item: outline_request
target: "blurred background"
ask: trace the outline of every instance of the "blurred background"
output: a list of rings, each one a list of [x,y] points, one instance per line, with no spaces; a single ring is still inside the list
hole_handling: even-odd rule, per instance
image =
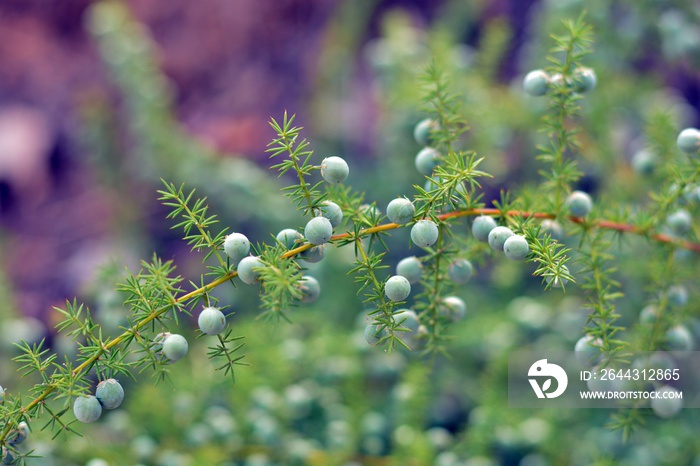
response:
[[[0,253],[2,257],[0,324],[2,339],[0,377],[21,385],[9,361],[12,341],[47,338],[57,352],[71,353],[70,344],[53,335],[54,307],[76,296],[93,308],[106,327],[115,331],[127,313],[113,289],[127,267],[134,273],[153,252],[176,263],[179,274],[192,279],[204,271],[200,256],[190,253],[156,198],[163,179],[206,195],[224,225],[263,242],[282,228],[301,226],[301,219],[280,192],[286,180],[269,171],[265,148],[274,135],[267,121],[293,112],[319,158],[340,154],[351,164],[350,184],[380,206],[422,182],[412,163],[419,147],[412,137],[414,125],[423,118],[420,74],[433,59],[449,73],[471,127],[465,145],[486,157],[484,168],[496,176],[484,185],[485,202],[498,198],[500,189],[537,180],[536,149],[544,103],[521,92],[522,78],[528,71],[546,66],[551,33],[561,33],[561,19],[577,17],[584,8],[595,31],[595,53],[585,60],[598,73],[599,87],[584,104],[580,187],[640,210],[649,203],[648,193],[664,185],[669,155],[637,155],[662,139],[674,141],[679,129],[700,124],[700,8],[695,0],[490,0],[199,0],[87,1],[1,0],[0,5]],[[627,445],[605,428],[608,412],[541,413],[506,410],[477,386],[504,375],[489,364],[517,343],[570,348],[581,335],[585,319],[580,292],[544,295],[531,270],[498,261],[480,264],[476,282],[459,290],[475,317],[455,329],[454,360],[431,364],[401,352],[389,358],[357,343],[356,319],[363,309],[351,277],[345,276],[353,257],[336,250],[314,272],[327,278],[322,299],[292,326],[261,329],[262,323],[249,321],[258,314],[256,292],[242,288],[217,291],[239,316],[242,334],[250,335],[251,369],[241,369],[238,388],[231,390],[219,374],[198,374],[206,388],[196,387],[189,375],[197,360],[175,373],[173,386],[153,388],[148,380],[133,385],[128,407],[82,438],[32,444],[48,457],[29,464],[324,464],[556,465],[567,464],[699,465],[696,441],[699,420],[692,409],[680,422],[654,420]],[[626,296],[620,311],[629,322],[648,301],[652,280],[641,259],[621,252],[619,260],[633,272],[623,277]],[[156,390],[165,391],[162,408],[146,408]],[[408,252],[398,245],[386,258],[392,265]],[[400,231],[391,240],[406,246],[408,233]],[[687,318],[698,315],[697,306],[684,311]],[[128,442],[128,454],[113,444]],[[679,271],[681,282],[692,275]]]

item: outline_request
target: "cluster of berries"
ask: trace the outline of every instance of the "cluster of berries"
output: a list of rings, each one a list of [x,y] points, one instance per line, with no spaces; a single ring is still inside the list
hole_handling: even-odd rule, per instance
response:
[[[122,404],[124,397],[124,391],[122,385],[115,379],[111,378],[99,382],[94,395],[79,396],[75,401],[73,407],[73,411],[76,418],[81,422],[86,423],[90,423],[94,422],[100,418],[103,409],[115,409]]]
[[[523,82],[523,86],[526,93],[532,96],[543,96],[548,92],[564,84],[578,93],[585,93],[595,88],[597,81],[597,76],[592,68],[582,67],[575,69],[570,77],[567,77],[565,83],[563,77],[560,73],[551,74],[543,70],[535,70],[528,73],[525,77]]]
[[[6,446],[2,446],[1,453],[1,464],[5,465],[14,464],[18,458],[16,447],[24,442],[28,438],[29,432],[29,428],[26,422],[22,421],[15,426],[7,435],[5,439]],[[0,403],[4,394],[2,387],[0,387]]]

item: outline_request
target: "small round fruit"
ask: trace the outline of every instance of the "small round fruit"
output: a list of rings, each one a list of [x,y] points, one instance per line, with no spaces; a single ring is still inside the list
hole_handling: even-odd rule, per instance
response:
[[[314,217],[305,225],[304,235],[309,243],[316,245],[324,244],[330,241],[333,231],[332,225],[329,219],[324,217]]]
[[[124,397],[124,390],[120,383],[115,378],[111,378],[100,382],[97,386],[95,395],[104,409],[114,409],[118,407],[122,404]]]
[[[315,263],[319,262],[324,258],[326,246],[324,245],[317,245],[305,250],[299,254],[299,258],[304,261],[308,263]]]
[[[693,337],[690,331],[684,326],[678,325],[668,330],[666,334],[666,340],[667,346],[670,351],[692,351],[694,344]]]
[[[234,233],[227,235],[224,241],[224,251],[230,259],[232,263],[237,264],[242,259],[249,254],[250,248],[250,243],[247,237],[240,233]]]
[[[528,73],[523,80],[523,87],[526,93],[532,96],[540,96],[545,95],[549,87],[549,76],[544,70],[535,70]]]
[[[631,165],[634,171],[640,175],[644,176],[648,176],[652,175],[656,167],[658,161],[654,153],[647,149],[643,149],[636,152],[631,159]]]
[[[222,311],[215,307],[205,307],[198,317],[198,326],[203,333],[209,335],[216,335],[223,331],[226,325],[226,318]]]
[[[17,445],[22,443],[28,438],[29,432],[29,428],[26,422],[22,421],[15,426],[7,435],[5,440],[8,444],[13,445]]]
[[[387,215],[390,222],[398,224],[404,224],[411,221],[415,213],[415,208],[412,202],[405,198],[396,198],[389,203],[387,207]]]
[[[576,342],[574,349],[576,359],[582,366],[591,367],[598,363],[601,355],[600,345],[602,345],[602,341],[598,338],[596,338],[591,335],[585,335]]]
[[[483,215],[475,218],[472,224],[472,233],[476,239],[483,242],[487,242],[489,234],[493,229],[497,227],[496,221],[491,217]]]
[[[432,220],[420,220],[415,223],[411,229],[410,235],[412,242],[422,248],[426,248],[434,244],[438,238],[438,227]]]
[[[572,79],[573,86],[575,91],[579,93],[585,93],[595,88],[597,84],[597,77],[595,72],[593,69],[585,67],[579,67],[574,71]]]
[[[448,266],[447,274],[449,279],[453,282],[457,284],[465,284],[472,278],[473,274],[473,267],[470,261],[466,259],[459,258],[452,260]]]
[[[74,401],[73,411],[77,420],[84,423],[92,423],[100,418],[102,411],[102,406],[97,398],[91,395],[80,396]]]
[[[258,257],[252,256],[247,256],[240,261],[237,269],[239,278],[245,283],[249,285],[254,285],[259,282],[260,272],[259,270],[254,270],[264,267],[263,262]]]
[[[541,224],[541,230],[546,233],[550,235],[552,239],[561,242],[565,236],[563,228],[560,223],[555,220],[551,219],[544,219]]]
[[[418,258],[414,256],[410,256],[403,259],[397,264],[396,269],[396,274],[403,276],[410,282],[408,283],[414,284],[419,282],[422,274],[422,262]]]
[[[187,354],[188,350],[188,342],[182,335],[176,334],[171,334],[165,338],[162,344],[162,351],[166,358],[167,358],[172,362],[176,362]]]
[[[282,230],[278,233],[276,237],[277,241],[281,243],[287,250],[291,250],[300,245],[300,243],[303,239],[303,235],[296,230],[290,228]]]
[[[512,260],[519,261],[524,260],[530,252],[529,245],[525,237],[520,235],[515,235],[506,239],[503,246],[503,249],[506,256],[507,257]]]
[[[667,296],[669,303],[675,306],[683,306],[687,304],[688,298],[688,292],[686,287],[682,285],[675,285],[670,287],[667,291]]]
[[[332,184],[338,184],[343,182],[349,175],[349,167],[345,160],[340,157],[332,156],[324,159],[321,164],[321,175],[326,181]]]
[[[461,298],[454,296],[445,296],[441,301],[438,308],[439,314],[450,319],[455,322],[462,320],[466,315],[467,310],[465,302]]]
[[[586,193],[582,191],[573,191],[568,197],[566,203],[570,214],[576,217],[583,217],[589,214],[592,209],[593,203],[591,197]]]
[[[657,320],[658,316],[658,310],[657,306],[653,304],[648,304],[650,305],[645,306],[640,313],[639,319],[641,323],[649,324],[653,323]]]
[[[382,339],[388,335],[388,332],[386,328],[383,324],[373,324],[373,323],[366,326],[364,331],[364,335],[366,340],[371,346],[375,346],[378,344],[383,344]]]
[[[438,130],[440,126],[437,122],[430,118],[426,118],[418,123],[415,127],[413,135],[417,143],[423,146],[430,146],[434,141],[431,132]]]
[[[16,452],[2,445],[0,452],[1,451],[2,456],[1,460],[3,465],[8,465],[13,464],[17,461],[18,457]]]
[[[388,279],[385,285],[385,295],[392,301],[404,301],[409,295],[411,290],[411,286],[407,278],[400,275],[394,275]]]
[[[304,303],[311,303],[317,300],[320,295],[320,285],[318,281],[314,277],[310,276],[303,276],[299,282],[298,286],[302,294],[301,301]]]
[[[677,145],[679,149],[685,153],[690,154],[697,153],[700,148],[700,130],[693,128],[686,128],[680,132],[677,138]]]
[[[678,390],[669,386],[663,386],[655,391],[655,395],[650,402],[650,406],[656,415],[662,418],[669,418],[674,416],[679,412],[683,405],[683,401]]]
[[[683,235],[687,233],[691,230],[692,226],[692,217],[689,212],[683,209],[680,209],[667,216],[666,220],[666,224],[671,231],[676,235]]]
[[[321,216],[327,218],[330,222],[333,228],[337,228],[341,223],[343,219],[343,213],[341,208],[335,203],[329,200],[324,200],[321,204],[320,208]]]
[[[415,166],[418,172],[422,175],[427,176],[431,175],[433,171],[439,164],[441,159],[441,155],[436,149],[429,147],[425,147],[416,155],[415,162]]]
[[[411,333],[417,332],[420,323],[418,319],[417,315],[414,311],[407,309],[402,309],[394,313],[394,320],[399,323],[404,327],[410,330]]]
[[[508,228],[503,226],[496,226],[488,235],[488,242],[492,249],[499,251],[503,251],[504,244],[506,240],[515,234]]]

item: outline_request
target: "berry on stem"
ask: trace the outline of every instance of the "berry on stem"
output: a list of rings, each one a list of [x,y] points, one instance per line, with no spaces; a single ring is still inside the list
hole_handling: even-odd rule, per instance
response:
[[[209,335],[217,335],[226,327],[226,318],[222,311],[215,307],[205,307],[198,317],[198,326],[203,333]]]
[[[483,242],[487,242],[489,234],[493,229],[497,227],[496,221],[492,217],[483,215],[475,218],[472,224],[472,233],[476,239]]]
[[[540,96],[545,95],[549,87],[549,76],[544,70],[535,70],[528,73],[523,80],[523,87],[526,93],[532,96]]]
[[[300,245],[299,243],[303,240],[303,235],[296,230],[290,228],[282,230],[278,233],[276,237],[277,241],[281,243],[287,250],[291,250]]]
[[[299,254],[299,258],[304,261],[308,263],[316,263],[320,261],[324,258],[326,246],[324,245],[317,245],[305,250]]]
[[[587,334],[580,338],[576,343],[574,348],[576,360],[582,365],[587,367],[591,367],[598,363],[601,355],[600,345],[602,347],[602,340],[599,339]]]
[[[550,235],[552,239],[560,242],[564,240],[565,234],[563,228],[560,223],[555,220],[551,219],[544,219],[541,223],[541,228],[545,233]]]
[[[669,418],[674,416],[679,412],[683,405],[683,399],[678,397],[680,394],[678,390],[670,386],[665,385],[656,390],[656,396],[651,398],[650,406],[656,415],[662,418]]]
[[[419,282],[422,274],[422,262],[418,258],[414,256],[410,256],[403,259],[397,264],[396,269],[396,274],[403,276],[412,284]]]
[[[263,263],[258,257],[252,256],[247,256],[240,261],[237,269],[239,278],[245,283],[249,285],[254,285],[259,282],[260,272],[255,270],[265,266]]]
[[[529,245],[525,237],[521,235],[515,235],[506,239],[503,245],[503,249],[506,256],[507,257],[512,260],[520,261],[525,259],[530,252]]]
[[[434,169],[438,166],[441,159],[441,155],[436,149],[429,147],[425,147],[416,155],[415,162],[415,166],[418,172],[422,175],[427,176],[431,175]]]
[[[405,198],[396,198],[389,203],[387,207],[387,217],[392,223],[403,224],[410,222],[412,220],[415,213],[415,208],[412,202]]]
[[[691,230],[692,226],[692,218],[689,212],[683,209],[680,209],[667,216],[666,220],[666,224],[673,234],[678,235],[683,235],[687,233]]]
[[[597,84],[597,77],[595,72],[593,69],[585,67],[580,67],[573,71],[572,82],[574,90],[579,93],[585,93],[595,88]]]
[[[438,130],[440,128],[439,123],[434,120],[430,118],[426,118],[418,123],[415,127],[413,134],[415,139],[417,143],[423,146],[430,146],[433,141],[433,136],[432,138],[431,132]]]
[[[447,296],[441,299],[438,309],[440,315],[450,319],[454,322],[462,320],[466,315],[467,310],[465,302],[460,298],[456,296]]]
[[[686,128],[680,132],[677,138],[677,145],[679,149],[683,152],[687,154],[692,154],[697,153],[700,149],[700,130],[693,128]]]
[[[465,284],[472,278],[473,274],[473,267],[470,261],[466,259],[461,258],[457,258],[450,262],[448,266],[447,274],[449,279],[453,282],[457,284]]]
[[[162,352],[170,362],[176,362],[187,354],[188,350],[188,342],[182,335],[176,334],[170,334],[165,337],[162,343]]]
[[[576,217],[583,217],[589,214],[592,209],[593,203],[591,197],[586,193],[582,191],[573,191],[567,198],[566,204],[570,214]]]
[[[439,232],[436,224],[430,220],[420,220],[415,223],[411,229],[410,235],[412,242],[422,248],[426,248],[432,245],[437,241]]]
[[[366,340],[371,346],[375,346],[378,344],[384,344],[380,341],[387,336],[388,332],[385,325],[379,324],[370,323],[365,327],[364,334]]]
[[[326,181],[332,184],[338,184],[343,182],[349,174],[349,167],[345,160],[340,157],[332,156],[324,159],[321,164],[321,175]]]
[[[502,226],[498,226],[492,229],[488,235],[488,242],[491,248],[498,251],[503,251],[505,241],[509,238],[515,234],[509,228]]]
[[[687,303],[688,299],[688,292],[686,287],[682,285],[675,285],[670,287],[667,291],[667,296],[669,303],[675,306],[683,306]]]
[[[24,442],[28,438],[29,432],[29,428],[26,422],[22,421],[15,426],[7,435],[5,440],[8,444],[13,445],[18,445]]]
[[[234,233],[227,235],[224,241],[224,251],[235,266],[238,262],[250,253],[250,243],[247,237],[240,233]]]
[[[120,406],[124,398],[124,390],[120,383],[115,378],[111,378],[100,382],[97,386],[95,395],[104,409],[114,409]]]
[[[335,203],[329,200],[324,200],[321,204],[320,210],[321,216],[327,218],[330,222],[333,228],[337,228],[341,223],[343,219],[343,213],[341,208]]]
[[[666,341],[668,349],[672,351],[692,351],[694,344],[693,337],[690,331],[684,325],[678,325],[668,330],[666,334]]]
[[[81,396],[77,397],[74,403],[73,410],[75,416],[78,421],[85,423],[92,423],[100,418],[102,411],[102,406],[97,398],[91,394],[86,396]]]
[[[385,295],[392,301],[404,301],[409,295],[411,290],[411,286],[408,279],[400,275],[394,275],[388,279],[385,285]]]
[[[314,245],[326,244],[330,239],[332,235],[333,229],[332,225],[329,219],[325,217],[313,217],[305,226],[304,234],[308,242]]]
[[[311,303],[317,300],[320,295],[320,285],[316,278],[307,275],[303,276],[298,284],[299,289],[302,294],[301,301],[304,303]]]

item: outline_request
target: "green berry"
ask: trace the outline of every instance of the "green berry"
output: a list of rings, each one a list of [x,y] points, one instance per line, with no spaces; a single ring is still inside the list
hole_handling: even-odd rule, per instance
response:
[[[411,229],[410,237],[413,243],[422,248],[426,248],[434,244],[438,238],[438,227],[432,220],[420,220],[415,223]]]
[[[431,133],[440,129],[439,123],[430,118],[426,118],[417,124],[414,129],[414,137],[417,143],[423,146],[429,146],[435,141]]]
[[[595,88],[597,84],[597,77],[595,72],[593,69],[585,67],[580,67],[573,71],[572,82],[574,90],[579,93],[585,93]]]
[[[573,191],[567,198],[566,204],[571,215],[578,217],[583,217],[589,214],[592,209],[593,203],[591,197],[586,193],[582,191]]]
[[[679,149],[683,152],[688,154],[692,154],[697,153],[700,149],[700,130],[693,128],[686,128],[680,132],[677,138],[677,145]]]
[[[488,235],[488,242],[492,249],[499,251],[503,251],[504,244],[506,240],[515,234],[508,228],[503,226],[498,226],[492,229]]]
[[[260,273],[259,269],[265,266],[263,263],[258,257],[252,256],[247,256],[240,261],[237,269],[239,278],[245,283],[249,285],[256,285],[259,281]]]
[[[321,204],[320,208],[321,216],[327,218],[330,222],[333,228],[337,228],[341,223],[343,219],[343,213],[341,208],[335,203],[329,200],[324,200]]]
[[[389,203],[387,207],[387,215],[390,222],[398,224],[404,224],[409,222],[412,220],[415,213],[415,208],[412,202],[405,198],[396,198]]]
[[[171,334],[164,338],[162,345],[162,352],[170,362],[176,362],[187,354],[188,350],[188,342],[182,335],[176,334]]]
[[[561,242],[565,236],[563,228],[560,223],[555,220],[551,219],[544,219],[541,224],[541,230],[547,234],[551,236],[552,239]]]
[[[299,254],[299,258],[309,263],[316,263],[320,261],[324,258],[326,246],[324,245],[317,245],[305,250]]]
[[[422,274],[422,262],[415,256],[403,258],[397,265],[396,268],[396,274],[403,276],[408,279],[409,283],[413,284],[419,282]]]
[[[4,400],[5,395],[5,391],[3,387],[1,385],[0,387],[0,404],[2,404]]]
[[[476,239],[483,242],[487,242],[489,234],[493,229],[497,227],[496,221],[491,217],[483,215],[475,218],[472,224],[472,233]]]
[[[433,171],[439,164],[441,159],[441,155],[436,149],[429,147],[425,147],[416,155],[415,162],[415,167],[421,175],[427,176],[431,175]]]
[[[687,303],[688,299],[688,292],[686,287],[682,285],[675,285],[670,287],[667,291],[667,296],[669,303],[675,306],[683,306]]]
[[[653,323],[657,320],[658,316],[658,309],[655,304],[650,304],[645,306],[640,313],[639,319],[641,323],[649,324]]]
[[[521,235],[515,235],[506,239],[503,248],[505,254],[509,259],[519,261],[524,260],[530,252],[529,245],[525,237]]]
[[[80,396],[74,401],[73,411],[77,420],[84,423],[92,423],[100,418],[102,411],[102,406],[97,398],[91,395]]]
[[[602,346],[602,341],[600,338],[596,338],[591,335],[585,335],[576,342],[574,349],[576,359],[582,366],[591,367],[598,363],[601,355],[600,347]]]
[[[227,235],[224,241],[224,251],[234,265],[250,253],[250,244],[248,238],[244,235],[240,233],[234,233]]]
[[[298,284],[298,287],[302,294],[301,301],[304,303],[311,303],[317,300],[320,295],[320,284],[314,277],[310,276],[303,276]]]
[[[668,330],[666,334],[666,341],[668,349],[672,351],[692,351],[694,344],[693,338],[691,332],[684,326],[678,325]]]
[[[448,272],[448,278],[453,282],[457,284],[465,284],[472,278],[473,274],[473,267],[470,261],[466,259],[459,258],[452,260],[448,266],[447,274]]]
[[[13,445],[17,445],[22,443],[28,438],[29,432],[29,428],[26,422],[22,421],[15,426],[7,435],[5,440],[8,444]]]
[[[404,327],[408,329],[413,333],[417,332],[420,323],[416,314],[414,311],[407,309],[402,309],[393,314],[393,316],[395,321]]]
[[[124,398],[124,390],[120,383],[115,378],[111,378],[100,382],[97,386],[95,395],[104,409],[114,409],[120,406]]]
[[[648,176],[652,175],[656,167],[658,160],[654,153],[647,149],[643,149],[636,152],[631,159],[631,165],[634,171],[640,175],[644,176]]]
[[[692,218],[689,212],[683,209],[680,209],[667,216],[666,220],[666,224],[673,234],[678,235],[683,235],[687,233],[691,230],[692,226]]]
[[[285,229],[279,232],[276,237],[277,241],[283,245],[287,250],[293,249],[300,245],[300,243],[303,239],[303,235],[297,231],[291,228],[289,229]]]
[[[324,158],[321,164],[321,175],[326,181],[332,184],[338,184],[343,182],[349,175],[349,167],[345,160],[336,156]]]
[[[205,307],[198,317],[198,326],[203,333],[209,335],[216,335],[222,332],[226,325],[226,318],[222,311],[215,307]]]
[[[388,332],[386,328],[383,324],[377,324],[371,323],[365,327],[364,334],[366,340],[371,346],[375,346],[378,344],[383,344],[382,339],[388,335]]]
[[[461,298],[454,296],[447,296],[441,299],[438,309],[439,314],[444,317],[448,318],[455,322],[463,319],[466,315],[467,310],[465,302]]]
[[[528,73],[523,80],[523,87],[526,93],[532,96],[540,96],[545,95],[549,87],[549,76],[544,70],[535,70]]]
[[[313,217],[306,225],[304,231],[304,235],[309,243],[316,245],[324,244],[330,241],[333,232],[333,228],[330,220],[324,217]]]
[[[669,418],[674,416],[679,412],[683,405],[683,399],[678,397],[680,395],[678,390],[669,386],[663,386],[656,390],[656,396],[651,398],[650,406],[656,415],[662,418]]]
[[[409,295],[411,290],[411,286],[408,279],[400,275],[395,275],[390,277],[385,284],[385,295],[392,301],[404,301]]]

